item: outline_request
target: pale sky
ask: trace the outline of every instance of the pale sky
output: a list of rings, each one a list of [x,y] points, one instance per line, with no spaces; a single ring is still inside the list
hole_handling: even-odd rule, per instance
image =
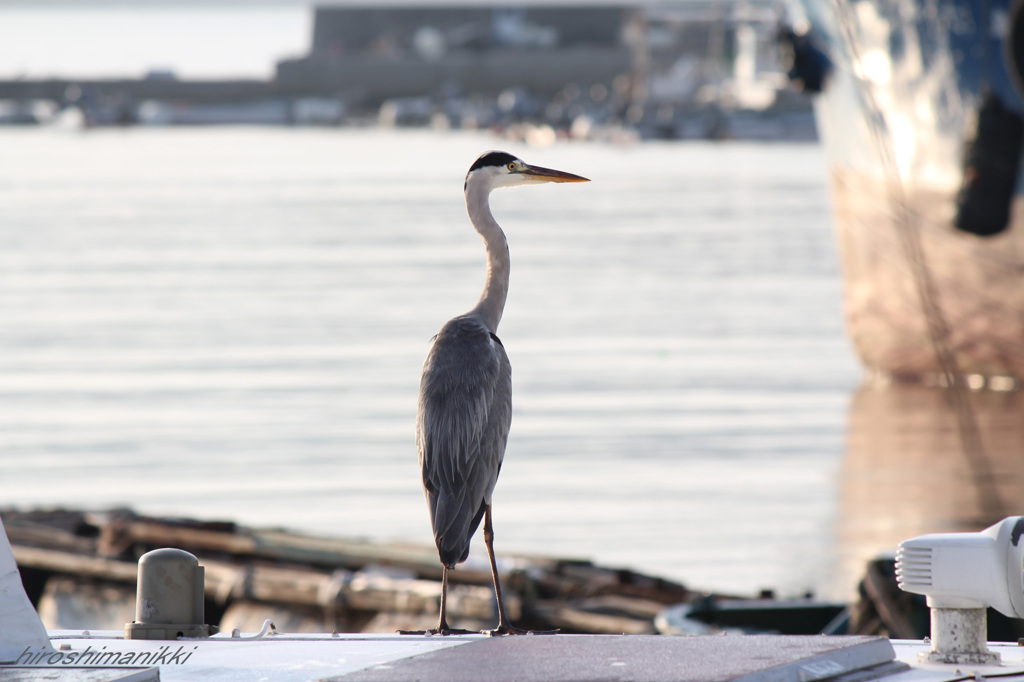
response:
[[[56,4],[34,5],[0,2],[0,79],[60,77],[139,77],[152,70],[172,70],[179,78],[270,77],[279,58],[301,56],[308,51],[312,33],[312,8],[302,4],[199,5],[190,3],[174,6],[162,4]]]

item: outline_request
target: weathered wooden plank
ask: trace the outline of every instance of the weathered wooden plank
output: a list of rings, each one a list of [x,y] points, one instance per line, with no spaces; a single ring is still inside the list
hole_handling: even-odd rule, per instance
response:
[[[103,579],[118,582],[135,582],[137,578],[137,564],[133,563],[89,556],[71,552],[18,545],[13,545],[12,548],[19,567],[28,567],[87,578]]]
[[[639,599],[654,601],[667,605],[687,601],[693,597],[693,593],[684,586],[673,582],[640,574],[624,569],[612,569],[593,565],[589,562],[569,561],[561,561],[555,570],[544,572],[538,575],[536,579],[538,590],[552,596],[563,598],[580,598],[604,594],[618,594]]]
[[[33,546],[54,549],[62,549],[94,555],[96,544],[95,537],[84,536],[78,533],[89,526],[81,512],[62,510],[52,510],[33,512],[20,512],[12,510],[5,510],[0,514],[3,518],[7,536],[11,542]]]
[[[442,571],[435,548],[426,545],[396,542],[386,543],[318,537],[278,530],[237,528],[233,532],[217,531],[173,522],[142,518],[128,519],[118,518],[103,527],[99,551],[109,554],[119,554],[135,544],[151,547],[177,547],[197,554],[204,553],[224,554],[325,567],[358,570],[372,564],[392,566],[413,571],[418,577],[440,580]],[[492,583],[489,571],[475,571],[464,567],[450,576],[451,582],[485,585]],[[549,559],[542,560],[506,559],[503,563],[544,570],[557,562]]]
[[[625,615],[596,612],[569,602],[536,603],[533,608],[535,614],[554,627],[579,632],[599,634],[639,634],[654,633],[653,620],[640,619]]]

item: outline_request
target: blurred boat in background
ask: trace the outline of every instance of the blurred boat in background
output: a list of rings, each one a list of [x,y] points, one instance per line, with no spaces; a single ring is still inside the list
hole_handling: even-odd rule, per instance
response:
[[[1021,72],[1024,65],[1024,4],[1007,0],[939,0],[935,2],[854,0],[848,2],[806,3],[806,14],[796,13],[793,31],[786,36],[793,50],[791,77],[816,94],[818,128],[827,150],[837,232],[845,282],[845,312],[849,333],[863,364],[884,380],[910,380],[949,385],[959,381],[973,388],[1013,389],[1024,376],[1024,193],[1019,172],[1024,127]]]

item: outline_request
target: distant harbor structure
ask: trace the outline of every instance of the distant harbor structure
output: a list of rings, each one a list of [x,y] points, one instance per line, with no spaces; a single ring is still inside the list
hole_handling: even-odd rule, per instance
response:
[[[710,1],[646,3],[489,6],[466,4],[444,6],[334,5],[316,7],[309,53],[279,62],[272,80],[183,81],[164,70],[138,80],[0,80],[0,123],[28,123],[47,118],[46,112],[78,110],[85,125],[243,123],[331,125],[376,120],[385,125],[432,125],[442,127],[504,127],[525,124],[580,137],[626,131],[642,137],[707,138],[813,139],[815,135],[809,100],[788,88],[785,48],[777,40],[778,26],[785,20],[777,3],[766,0]]]
[[[631,72],[633,64],[630,46],[622,39],[624,29],[640,11],[621,6],[575,5],[510,8],[457,6],[412,8],[331,6],[316,9],[311,52],[305,57],[279,62],[276,81],[287,88],[343,93],[375,104],[394,97],[471,93],[496,94],[510,87],[552,97],[568,83],[602,83]]]

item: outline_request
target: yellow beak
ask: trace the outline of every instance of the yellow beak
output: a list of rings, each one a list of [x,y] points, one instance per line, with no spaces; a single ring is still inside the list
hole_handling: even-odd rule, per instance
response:
[[[589,179],[581,176],[570,173],[542,167],[527,165],[521,174],[541,182],[589,182]]]

